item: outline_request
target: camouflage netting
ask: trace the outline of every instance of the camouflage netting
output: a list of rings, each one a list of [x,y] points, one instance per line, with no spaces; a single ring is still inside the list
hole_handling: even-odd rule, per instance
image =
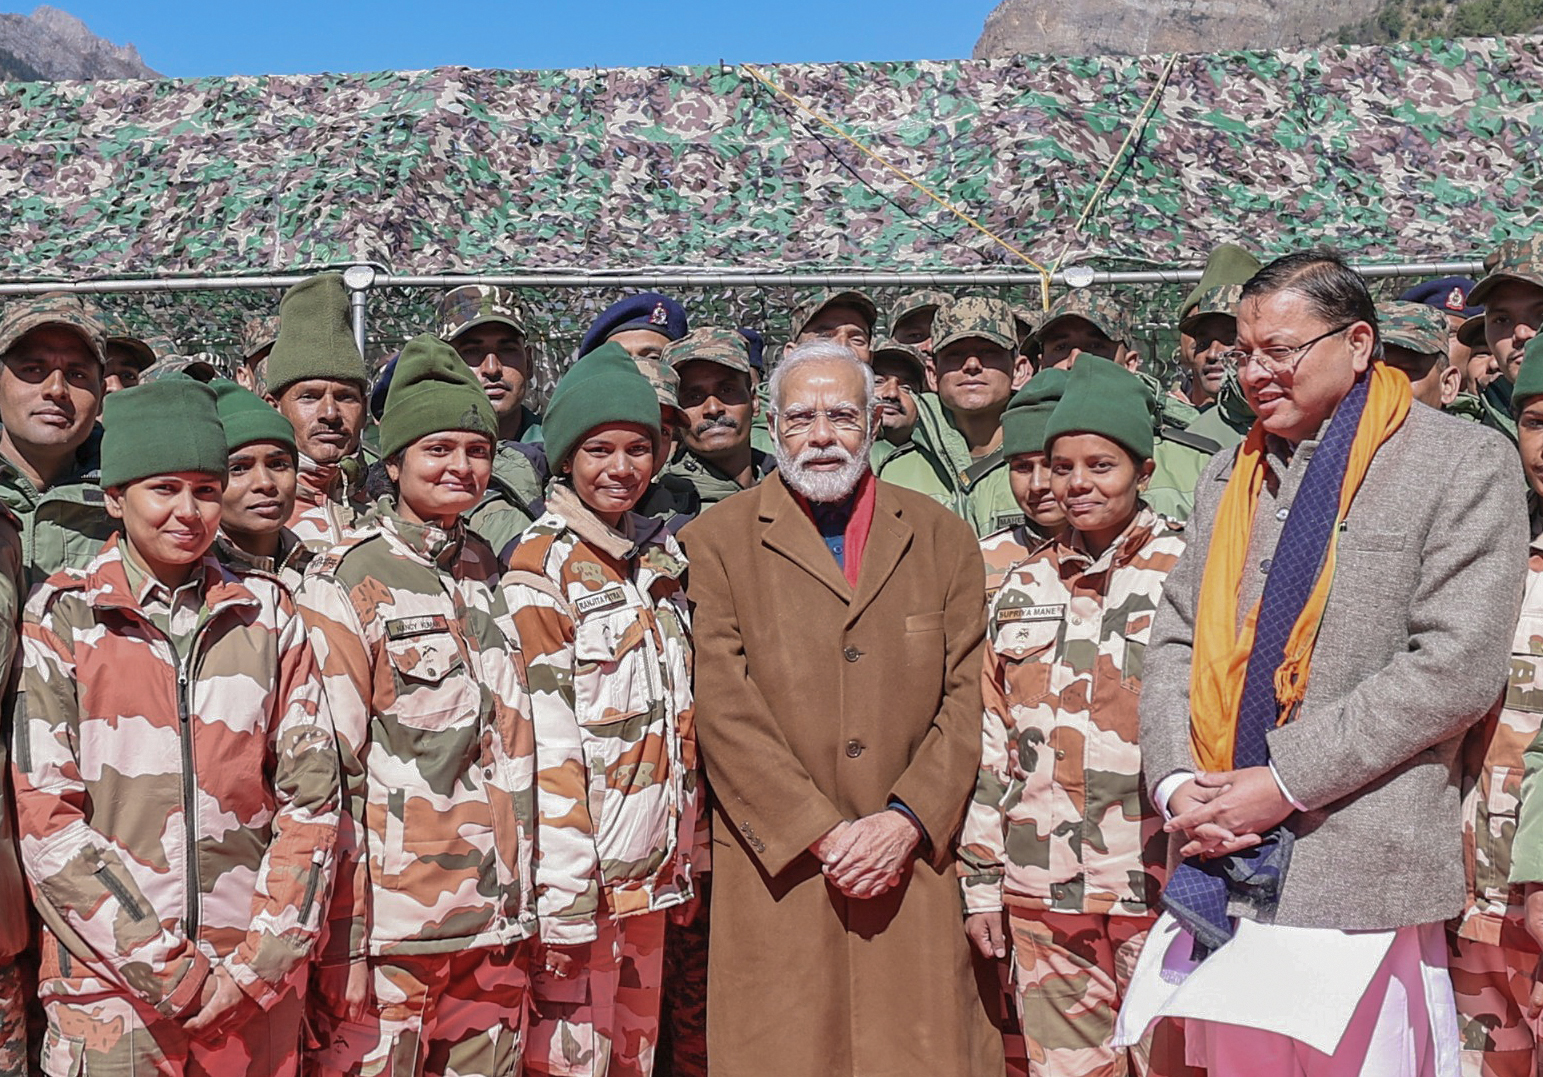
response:
[[[399,273],[630,269],[929,270],[1027,268],[1013,255],[809,120],[739,69],[714,67],[525,72],[466,70],[179,81],[9,84],[0,105],[0,188],[8,201],[0,278],[16,280],[289,272],[354,260],[379,262]],[[1326,241],[1367,262],[1473,258],[1536,224],[1543,188],[1543,37],[1517,37],[1389,46],[1183,56],[1078,235],[1072,227],[1163,72],[1166,56],[781,66],[767,76],[1033,257],[1117,269],[1199,265],[1216,242],[1237,241],[1265,255]],[[275,294],[168,295],[108,301],[135,320],[158,323],[186,345],[230,343],[243,310],[272,309]],[[589,315],[619,293],[604,288],[529,292],[538,335],[552,358],[567,355]],[[681,293],[705,317],[783,329],[792,293],[746,289]],[[427,296],[387,291],[372,299],[372,324],[383,345],[426,323]],[[1133,293],[1151,322],[1166,323],[1182,288]]]

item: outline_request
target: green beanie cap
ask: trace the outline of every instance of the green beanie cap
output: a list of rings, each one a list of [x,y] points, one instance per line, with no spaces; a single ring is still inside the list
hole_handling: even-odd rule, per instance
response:
[[[108,394],[104,403],[100,482],[104,490],[150,476],[186,472],[200,472],[224,477],[227,470],[226,436],[217,411],[214,392],[206,385],[189,378],[169,378]]]
[[[424,436],[451,430],[478,432],[496,441],[498,434],[497,418],[485,392],[466,363],[452,347],[433,334],[424,333],[405,344],[396,363],[379,426],[381,455],[389,458]]]
[[[276,397],[295,382],[311,379],[327,379],[367,385],[369,379],[364,362],[354,338],[350,317],[348,293],[340,273],[324,273],[306,280],[288,290],[280,302],[278,336],[267,359],[266,378],[269,391]]]
[[[1210,290],[1227,285],[1243,285],[1262,268],[1262,263],[1244,248],[1233,244],[1222,244],[1213,250],[1207,260],[1201,279],[1185,299],[1180,311],[1180,319],[1186,317],[1197,302]]]
[[[1543,336],[1535,336],[1526,345],[1523,357],[1511,395],[1511,404],[1513,412],[1519,414],[1526,402],[1532,398],[1543,394]]]
[[[1068,376],[1066,371],[1056,368],[1048,368],[1034,375],[1010,400],[1002,416],[1002,449],[1006,457],[1029,453],[1042,453],[1045,449],[1045,431],[1050,417],[1064,393]]]
[[[1102,357],[1085,354],[1077,359],[1068,375],[1064,392],[1047,425],[1044,438],[1047,448],[1057,436],[1070,433],[1091,433],[1103,436],[1122,445],[1138,460],[1151,460],[1154,450],[1152,411],[1154,403],[1151,393],[1135,374]]]
[[[554,471],[559,470],[587,434],[601,425],[624,422],[636,423],[650,429],[657,448],[660,438],[661,410],[655,390],[639,370],[629,353],[620,344],[609,342],[580,358],[561,378],[553,392],[543,418],[543,429],[546,453]]]
[[[280,442],[296,453],[297,445],[291,423],[263,399],[230,379],[216,378],[207,384],[215,395],[218,414],[225,433],[227,452],[233,452],[241,446],[260,441]]]

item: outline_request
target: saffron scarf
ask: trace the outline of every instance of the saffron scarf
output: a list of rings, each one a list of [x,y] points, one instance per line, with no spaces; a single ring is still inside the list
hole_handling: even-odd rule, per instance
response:
[[[1238,629],[1236,614],[1254,521],[1265,476],[1263,426],[1256,421],[1238,454],[1214,521],[1196,614],[1190,691],[1191,741],[1195,762],[1206,772],[1233,770],[1240,705],[1248,661],[1253,648],[1261,603],[1255,602]],[[1284,659],[1274,673],[1279,725],[1294,717],[1305,695],[1315,643],[1332,584],[1340,527],[1377,451],[1399,429],[1408,414],[1412,398],[1408,377],[1380,362],[1372,365],[1366,403],[1354,436],[1340,494],[1337,521],[1317,580],[1288,637]]]

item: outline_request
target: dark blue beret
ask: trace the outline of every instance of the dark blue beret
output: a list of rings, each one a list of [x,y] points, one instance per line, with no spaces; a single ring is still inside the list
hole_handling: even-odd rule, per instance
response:
[[[747,341],[749,361],[752,367],[759,372],[763,369],[764,337],[759,331],[751,328],[739,328],[738,332]]]
[[[647,329],[660,333],[672,341],[679,340],[686,336],[688,331],[687,317],[684,307],[675,300],[657,293],[645,292],[616,302],[606,309],[586,332],[579,349],[579,356],[586,355],[620,332],[636,329]]]
[[[1417,284],[1399,295],[1399,300],[1429,305],[1446,313],[1471,317],[1483,312],[1483,305],[1468,305],[1467,296],[1475,286],[1475,282],[1469,278],[1457,276],[1449,276]]]

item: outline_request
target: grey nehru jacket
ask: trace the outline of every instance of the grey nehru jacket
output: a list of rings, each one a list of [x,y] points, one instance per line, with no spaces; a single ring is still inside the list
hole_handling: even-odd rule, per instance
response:
[[[1506,683],[1510,645],[1525,582],[1529,536],[1524,483],[1516,449],[1503,435],[1416,403],[1402,427],[1379,449],[1346,517],[1339,541],[1336,573],[1312,660],[1308,689],[1298,719],[1268,735],[1273,766],[1295,800],[1308,808],[1286,820],[1297,841],[1274,922],[1309,927],[1380,929],[1445,920],[1461,911],[1465,889],[1459,801],[1459,747],[1464,731],[1483,717]],[[1196,770],[1189,743],[1189,691],[1195,610],[1215,516],[1236,452],[1215,457],[1198,483],[1186,550],[1168,578],[1151,632],[1140,708],[1143,767],[1148,789],[1175,772]],[[1316,441],[1304,441],[1288,464],[1273,450],[1251,535],[1238,615],[1261,595],[1269,564]]]

